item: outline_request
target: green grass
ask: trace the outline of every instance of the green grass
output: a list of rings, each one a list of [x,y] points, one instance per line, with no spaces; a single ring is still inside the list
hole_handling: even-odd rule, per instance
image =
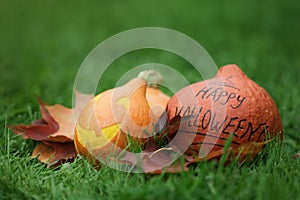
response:
[[[161,1],[144,3],[140,1],[117,1],[109,3],[94,1],[64,1],[18,1],[0,0],[0,70],[1,74],[0,85],[0,199],[100,199],[230,199],[300,199],[299,191],[300,185],[300,159],[292,156],[300,152],[300,90],[300,71],[299,4],[296,0],[278,1],[216,1]],[[71,107],[72,89],[76,73],[85,56],[100,42],[115,34],[128,29],[145,26],[156,26],[170,28],[185,33],[201,43],[210,54],[218,66],[230,63],[236,63],[255,81],[265,88],[274,99],[278,106],[283,122],[285,136],[282,144],[272,143],[261,154],[256,161],[245,166],[234,164],[227,166],[219,166],[214,162],[204,162],[194,166],[190,172],[185,172],[174,175],[168,174],[157,175],[129,174],[104,167],[98,172],[83,158],[77,158],[74,163],[64,165],[55,169],[50,169],[30,157],[35,144],[33,141],[26,141],[15,135],[6,127],[10,124],[28,123],[39,117],[35,94],[52,104],[59,103]],[[114,71],[107,71],[98,87],[99,91],[113,87],[120,76],[133,66],[149,62],[162,63],[173,67],[186,76],[192,83],[200,79],[189,67],[189,64],[175,55],[158,51],[145,50],[140,52],[132,52],[113,63]]]

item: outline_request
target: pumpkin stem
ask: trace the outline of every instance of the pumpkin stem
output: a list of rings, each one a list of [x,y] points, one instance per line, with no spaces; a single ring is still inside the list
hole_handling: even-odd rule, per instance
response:
[[[147,84],[148,87],[159,88],[159,87],[163,82],[163,76],[159,73],[157,71],[151,70],[146,70],[144,71],[143,71],[138,74],[138,78],[141,78],[145,80]]]

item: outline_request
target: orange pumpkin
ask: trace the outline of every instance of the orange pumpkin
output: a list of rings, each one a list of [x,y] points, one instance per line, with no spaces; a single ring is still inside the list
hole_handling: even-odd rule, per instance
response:
[[[83,110],[80,115],[76,126],[74,140],[76,149],[78,153],[91,158],[101,159],[105,159],[109,156],[118,156],[127,147],[129,143],[128,139],[135,143],[142,144],[143,140],[151,135],[154,125],[165,108],[169,98],[165,95],[157,88],[153,88],[146,85],[146,81],[141,78],[134,78],[124,85],[101,93],[92,99]],[[155,99],[159,97],[159,101]]]
[[[186,87],[177,92],[169,101],[166,112],[166,116],[162,116],[159,124],[164,124],[161,120],[167,119],[166,125],[163,131],[168,133],[173,140],[173,144],[188,155],[196,155],[203,158],[215,157],[221,154],[226,141],[232,133],[233,137],[231,144],[231,148],[238,148],[248,144],[265,144],[264,141],[274,138],[277,134],[283,134],[282,123],[276,105],[270,95],[260,86],[248,78],[238,66],[234,65],[228,65],[219,69],[218,73],[212,79],[199,82]],[[250,153],[253,157],[262,149],[259,148]],[[251,145],[256,148],[258,145]]]

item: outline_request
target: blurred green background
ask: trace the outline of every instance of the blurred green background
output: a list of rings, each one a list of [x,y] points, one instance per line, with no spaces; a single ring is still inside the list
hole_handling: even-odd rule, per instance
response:
[[[274,83],[280,85],[285,81],[297,81],[299,76],[299,58],[299,6],[297,1],[190,1],[183,2],[179,1],[102,1],[5,1],[1,0],[0,13],[0,42],[1,46],[0,53],[1,84],[0,89],[2,101],[9,102],[16,98],[21,98],[20,103],[32,104],[34,95],[38,95],[47,100],[65,102],[70,95],[76,73],[81,63],[88,53],[99,43],[109,37],[122,31],[138,27],[151,26],[170,28],[186,34],[202,44],[219,66],[231,63],[236,63],[252,78],[276,95]],[[188,67],[184,68],[183,62],[177,63],[176,56],[169,55],[157,60],[172,65],[182,67],[183,71],[189,71]],[[148,53],[142,61],[133,56],[124,61],[134,66],[149,60]],[[116,81],[118,77],[111,76],[105,88],[111,86],[110,81]],[[285,79],[284,76],[289,76],[289,80]]]
[[[208,52],[214,60],[218,67],[232,63],[238,64],[246,73],[251,78],[262,86],[269,92],[276,102],[282,117],[286,136],[285,143],[295,152],[299,151],[300,109],[300,94],[299,90],[300,64],[300,3],[296,0],[267,0],[263,1],[255,0],[200,1],[196,0],[184,1],[142,1],[134,0],[120,1],[83,1],[59,0],[47,1],[29,0],[25,1],[7,0],[0,0],[0,116],[1,126],[5,126],[3,122],[7,120],[7,124],[22,123],[28,123],[39,114],[35,94],[51,104],[58,103],[71,106],[72,90],[76,73],[83,60],[92,49],[101,42],[113,35],[126,30],[139,27],[165,27],[184,33],[199,42]],[[99,91],[113,87],[116,81],[131,67],[148,62],[162,63],[173,67],[188,77],[191,82],[201,79],[191,70],[187,62],[170,53],[158,51],[145,50],[140,52],[134,52],[122,57],[114,63],[118,70],[108,72],[99,86]],[[297,180],[289,185],[286,189],[296,191]],[[22,150],[16,148],[19,144],[10,149],[21,154]],[[251,198],[251,186],[247,189]],[[283,181],[275,176],[274,181]],[[255,178],[250,184],[257,183]],[[282,188],[275,184],[274,188]],[[264,194],[263,189],[257,190]],[[235,178],[236,184],[240,178]],[[32,118],[31,112],[36,113]],[[296,164],[293,168],[300,167]],[[241,191],[238,195],[243,196]]]
[[[276,1],[236,1],[232,0],[228,1],[132,1],[43,1],[31,0],[27,1],[1,0],[0,13],[0,70],[1,74],[0,83],[1,106],[0,111],[2,121],[6,115],[12,117],[17,113],[25,110],[29,107],[38,108],[34,96],[39,96],[52,104],[59,103],[71,106],[72,89],[76,73],[87,54],[98,44],[114,34],[133,28],[150,26],[170,28],[186,34],[200,43],[208,52],[218,66],[233,63],[237,64],[255,81],[264,87],[274,98],[277,103],[283,105],[281,95],[294,96],[293,91],[295,87],[299,85],[300,67],[300,41],[299,4],[296,0]],[[113,64],[121,69],[107,74],[99,87],[99,91],[113,87],[115,83],[126,70],[134,66],[153,61],[174,67],[186,76],[193,82],[197,80],[187,63],[176,56],[164,52],[144,50],[122,57]],[[296,101],[293,97],[287,101]],[[284,90],[284,94],[277,91]]]

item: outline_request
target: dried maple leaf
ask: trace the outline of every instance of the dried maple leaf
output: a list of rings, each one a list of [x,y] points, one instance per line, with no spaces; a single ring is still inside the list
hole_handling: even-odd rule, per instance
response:
[[[164,172],[167,173],[176,173],[184,171],[188,171],[188,167],[187,167],[190,163],[190,162],[186,160],[182,160],[182,163],[179,157],[178,159],[178,152],[176,151],[172,148],[161,148],[154,152],[149,155],[145,155],[143,158],[143,169],[145,173],[152,174],[160,174]]]
[[[74,109],[67,108],[59,104],[51,106],[46,103],[39,98],[38,97],[39,106],[42,117],[43,118],[34,122],[30,125],[23,125],[23,124],[12,126],[11,127],[16,134],[20,134],[24,139],[28,138],[39,141],[62,142],[70,142],[74,140],[74,129],[76,121],[76,117],[81,111],[88,99],[91,99],[92,96],[79,93],[80,92],[75,92],[76,98],[76,105]]]
[[[266,144],[272,141],[273,140],[266,140],[268,141],[260,142],[251,142],[241,145],[237,147],[229,147],[226,151],[224,148],[216,151],[211,151],[207,156],[203,158],[199,158],[198,156],[191,156],[185,155],[185,159],[191,163],[204,161],[205,160],[210,160],[214,159],[219,160],[223,154],[227,153],[230,155],[227,160],[229,163],[230,156],[234,158],[238,157],[239,162],[243,162],[253,160],[257,154],[262,151]]]
[[[153,139],[146,141],[144,153],[137,157],[133,154],[126,152],[124,156],[118,161],[121,163],[126,163],[139,169],[142,169],[145,173],[150,174],[172,173],[176,173],[189,170],[188,166],[192,163],[196,163],[201,162],[205,160],[210,160],[215,159],[219,162],[224,153],[228,155],[226,162],[228,164],[233,157],[233,159],[237,158],[239,162],[243,162],[252,161],[259,152],[261,152],[266,144],[273,140],[269,140],[262,142],[251,142],[241,145],[238,147],[230,147],[227,149],[221,149],[217,151],[211,151],[206,157],[200,158],[198,155],[192,156],[185,154],[181,158],[183,159],[176,159],[180,153],[176,146],[171,147],[167,148],[161,148],[155,143]]]
[[[47,163],[50,159],[50,158],[54,156],[55,152],[53,148],[50,146],[45,144],[45,143],[41,143],[35,147],[32,154],[32,158],[38,158],[38,160],[44,163]]]
[[[50,135],[58,131],[59,127],[57,123],[50,114],[48,110],[47,109],[46,105],[43,101],[38,98],[40,111],[42,116],[43,117],[39,120],[35,121],[30,125],[25,125],[23,124],[11,126],[9,127],[12,128],[13,132],[20,135],[25,139],[32,139],[37,141],[41,141],[45,140],[49,141],[50,139]]]
[[[43,142],[38,145],[35,148],[32,154],[32,157],[37,159],[42,162],[48,164],[48,166],[52,166],[57,164],[61,164],[63,162],[68,160],[72,160],[76,155],[76,151],[73,142],[60,143],[58,142]]]
[[[145,148],[143,152],[137,154],[130,152],[124,151],[119,158],[112,157],[107,160],[103,160],[101,156],[101,152],[96,157],[97,160],[104,163],[107,162],[112,162],[118,166],[125,164],[130,166],[130,171],[137,172],[144,172],[148,174],[174,173],[178,173],[184,171],[188,171],[188,166],[191,162],[183,158],[182,160],[178,158],[181,158],[176,150],[172,148],[161,148],[154,142],[153,138],[149,139],[149,137],[145,144]],[[94,155],[98,154],[91,150]]]
[[[46,163],[50,166],[55,165],[61,161],[72,159],[76,156],[76,153],[73,141],[74,139],[74,128],[79,114],[85,105],[93,96],[80,93],[75,90],[75,101],[76,105],[75,108],[71,109],[58,104],[51,106],[46,103],[37,97],[42,118],[36,121],[32,122],[32,124],[28,125],[21,124],[19,125],[10,126],[14,133],[18,134],[25,139],[31,139],[37,141],[42,141],[33,151],[32,157],[37,157],[41,162]]]

